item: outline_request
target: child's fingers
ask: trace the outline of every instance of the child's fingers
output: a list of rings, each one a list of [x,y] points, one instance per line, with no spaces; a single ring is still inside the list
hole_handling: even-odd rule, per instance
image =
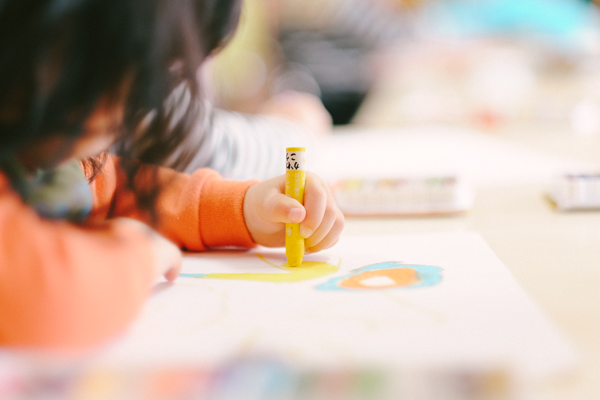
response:
[[[325,211],[322,219],[320,224],[317,228],[305,241],[305,246],[308,248],[312,247],[316,245],[324,239],[326,235],[330,232],[334,225],[337,219],[337,215],[336,208],[332,207],[327,207]]]
[[[299,223],[305,218],[306,212],[303,206],[296,200],[280,193],[275,193],[272,195],[265,199],[264,208],[265,215],[269,217],[270,222],[283,223]]]
[[[153,239],[153,246],[155,253],[155,262],[158,275],[162,275],[169,281],[173,281],[178,277],[182,267],[182,257],[181,250],[174,244],[159,234],[154,232],[152,239]]]
[[[306,248],[312,252],[318,251],[329,247],[337,241],[343,229],[344,223],[344,219],[343,215],[334,202],[332,193],[327,185],[320,179],[309,174],[306,181],[304,204],[306,209],[306,217],[300,226],[300,232],[302,236],[306,238]]]
[[[180,261],[179,263],[170,268],[163,276],[167,279],[166,280],[171,282],[175,280],[179,275],[181,271],[182,267],[182,263]]]
[[[300,226],[300,235],[305,238],[312,236],[322,222],[329,204],[329,190],[321,180],[316,178],[309,173],[307,173],[307,177],[305,185],[304,198],[304,206],[306,210],[306,216]]]
[[[317,230],[313,236],[307,240],[306,246],[309,252],[317,252],[328,248],[334,245],[338,241],[344,227],[345,221],[344,217],[341,211],[336,206],[335,216],[333,219],[333,223],[329,229],[324,229],[320,233],[321,227]],[[323,239],[314,238],[317,234],[321,235],[324,233]]]
[[[318,246],[316,246],[313,248],[306,248],[306,251],[305,249],[306,254],[319,252],[319,251],[327,249],[332,247],[338,243],[339,242],[341,230],[340,230],[337,236],[338,237],[334,239],[321,242]]]

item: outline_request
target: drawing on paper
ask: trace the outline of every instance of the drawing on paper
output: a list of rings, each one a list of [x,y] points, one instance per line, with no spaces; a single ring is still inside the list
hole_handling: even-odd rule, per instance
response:
[[[381,262],[383,263],[372,264],[355,270],[344,276],[340,277],[334,278],[323,284],[316,286],[316,289],[323,290],[342,290],[346,291],[361,290],[375,290],[401,288],[408,288],[412,289],[436,285],[442,281],[441,268],[435,266],[421,265],[403,264],[399,262]]]
[[[284,263],[280,264],[270,261],[260,254],[256,254],[261,260],[275,268],[286,272],[284,273],[212,273],[202,274],[182,273],[179,277],[189,277],[203,279],[215,279],[240,280],[285,283],[293,283],[323,277],[334,273],[338,271],[340,267],[341,259],[338,261],[337,265],[326,262],[305,260],[298,267],[291,267]]]

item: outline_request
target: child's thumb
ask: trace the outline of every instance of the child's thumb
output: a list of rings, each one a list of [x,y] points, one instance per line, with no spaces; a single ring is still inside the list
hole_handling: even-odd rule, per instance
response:
[[[287,223],[299,223],[303,221],[306,215],[306,211],[299,201],[282,194],[276,194],[266,206],[267,215],[269,215],[272,222]]]

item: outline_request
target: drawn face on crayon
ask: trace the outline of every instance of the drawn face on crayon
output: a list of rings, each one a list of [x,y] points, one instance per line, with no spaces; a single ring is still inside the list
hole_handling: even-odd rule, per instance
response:
[[[296,170],[299,168],[298,157],[297,153],[293,152],[291,153],[287,153],[287,169],[292,170]]]
[[[305,151],[302,149],[298,150],[294,149],[288,149],[286,152],[286,170],[291,171],[305,171]]]

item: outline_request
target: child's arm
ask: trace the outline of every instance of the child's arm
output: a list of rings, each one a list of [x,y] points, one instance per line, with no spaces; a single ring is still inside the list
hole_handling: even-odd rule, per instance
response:
[[[8,346],[79,350],[101,343],[119,334],[135,316],[146,299],[157,273],[154,269],[157,245],[162,248],[153,236],[128,221],[119,220],[87,227],[81,227],[65,222],[44,220],[25,204],[11,188],[4,176],[0,176],[0,345]]]
[[[191,175],[184,174],[168,169],[149,166],[143,166],[137,177],[143,181],[144,175],[152,171],[158,171],[159,181],[167,183],[158,198],[157,209],[159,220],[158,231],[180,247],[195,251],[225,246],[252,247],[256,244],[267,246],[283,246],[285,242],[285,223],[300,223],[301,234],[306,238],[307,251],[315,252],[330,247],[338,240],[344,225],[344,217],[336,205],[328,186],[316,175],[307,173],[304,205],[284,195],[285,179],[283,175],[260,183],[226,180],[212,170],[202,169]],[[150,223],[150,216],[136,211],[133,192],[126,190],[124,174],[119,168],[117,159],[110,159],[102,172],[93,183],[96,199],[94,218],[128,217]]]
[[[251,247],[255,245],[245,225],[243,210],[244,198],[247,188],[256,182],[244,182],[225,180],[216,172],[206,169],[200,170],[191,175],[181,173],[168,169],[146,165],[141,167],[136,177],[136,183],[143,186],[145,181],[152,186],[155,182],[151,175],[156,172],[160,184],[164,184],[156,203],[156,215],[158,219],[156,230],[181,248],[198,251],[225,246]],[[136,206],[134,193],[127,188],[125,175],[119,164],[119,159],[111,157],[92,183],[92,188],[94,195],[94,208],[90,221],[97,221],[109,218],[124,217],[132,218],[152,225],[152,218],[148,213],[140,212]]]
[[[87,227],[42,219],[13,192],[5,178],[0,176],[0,266],[0,345],[69,349],[87,348],[118,334],[134,318],[147,296],[154,277],[164,273],[170,281],[178,275],[181,255],[177,248],[146,226],[121,217],[130,217],[149,223],[149,215],[136,210],[134,193],[126,189],[124,173],[112,157],[92,185],[95,198],[95,206]],[[157,198],[158,230],[178,246],[198,250],[226,245],[254,246],[244,222],[242,207],[245,190],[251,184],[223,180],[218,174],[208,170],[200,171],[191,176],[164,169],[158,169],[158,179],[169,183]],[[138,178],[143,181],[144,175],[156,168],[148,166],[141,169]]]

